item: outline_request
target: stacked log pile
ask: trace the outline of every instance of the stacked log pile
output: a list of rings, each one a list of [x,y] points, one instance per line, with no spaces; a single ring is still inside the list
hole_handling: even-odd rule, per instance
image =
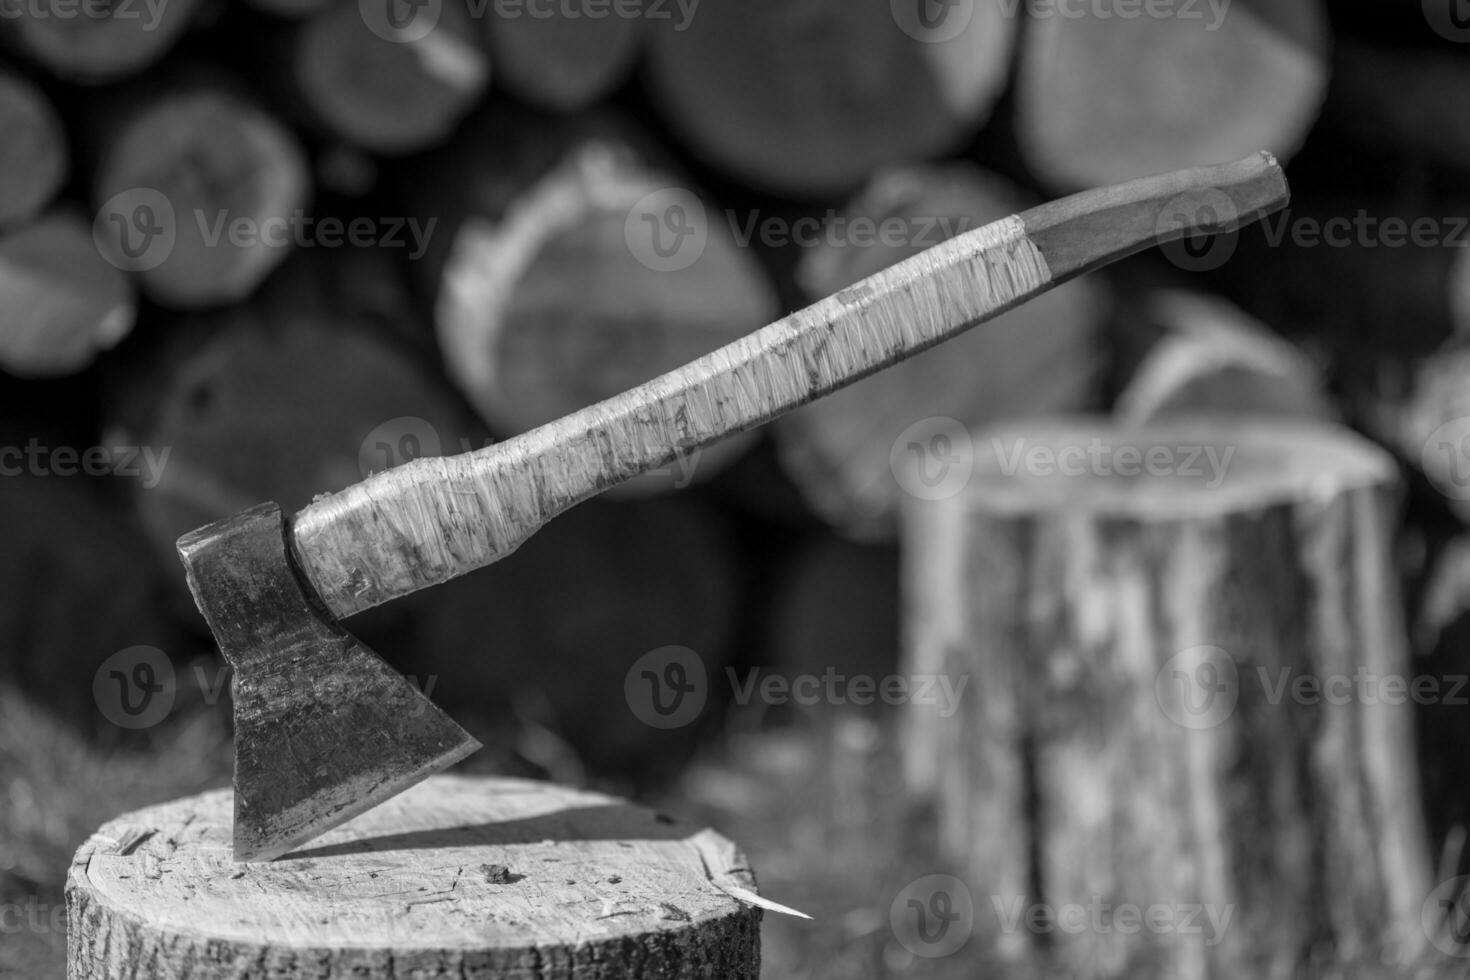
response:
[[[1470,606],[1459,554],[1470,533],[1470,202],[1469,41],[1448,0],[1396,7],[1303,0],[1070,4],[1045,0],[701,0],[154,0],[29,0],[0,10],[0,495],[0,531],[12,546],[0,632],[0,682],[20,686],[92,734],[108,727],[89,694],[96,671],[121,648],[156,645],[180,662],[210,650],[172,550],[179,533],[263,499],[294,508],[384,467],[510,437],[653,377],[953,235],[1070,190],[1268,149],[1290,164],[1293,207],[1242,234],[1155,251],[1073,284],[935,351],[577,510],[506,564],[352,624],[406,672],[436,679],[440,699],[521,770],[639,784],[673,771],[720,722],[747,671],[882,676],[945,609],[900,594],[913,538],[906,507],[971,497],[976,432],[1040,415],[1105,412],[1122,431],[1205,416],[1217,426],[1246,414],[1354,429],[1391,453],[1405,478],[1407,507],[1381,520],[1394,539],[1415,670],[1453,676]],[[1418,715],[1429,852],[1459,868],[1466,809],[1456,793],[1466,716],[1441,706]],[[623,684],[664,648],[688,649],[705,671],[703,711],[672,730],[641,719]],[[933,790],[941,759],[912,759],[918,787]],[[972,562],[931,543],[950,575],[970,575]],[[986,622],[1013,643],[1035,623]],[[1251,794],[1217,773],[1201,778],[1217,792]],[[1033,596],[1036,619],[1061,609]],[[791,712],[743,713],[762,725]],[[1309,831],[1328,818],[1292,812]]]

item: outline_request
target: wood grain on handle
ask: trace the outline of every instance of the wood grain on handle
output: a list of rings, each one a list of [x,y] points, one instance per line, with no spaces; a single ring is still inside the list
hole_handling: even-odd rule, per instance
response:
[[[1188,170],[1075,195],[959,236],[644,385],[500,444],[456,457],[419,459],[314,502],[293,518],[290,536],[295,561],[333,615],[344,617],[504,558],[555,515],[603,490],[785,412],[941,342],[1075,276],[1150,246],[1195,233],[1233,230],[1285,205],[1288,193],[1283,173],[1270,154],[1261,153],[1231,164]]]

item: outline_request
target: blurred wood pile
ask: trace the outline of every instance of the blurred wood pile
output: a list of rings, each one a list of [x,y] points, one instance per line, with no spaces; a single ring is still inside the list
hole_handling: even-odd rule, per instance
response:
[[[1394,453],[1411,486],[1399,553],[1418,666],[1432,674],[1470,670],[1460,638],[1470,629],[1470,536],[1470,307],[1465,178],[1470,169],[1470,31],[1455,29],[1456,0],[1390,5],[1310,0],[1162,4],[1171,16],[1099,17],[1099,5],[993,0],[622,1],[160,0],[98,4],[30,0],[5,8],[0,24],[0,521],[6,543],[0,672],[99,740],[125,739],[93,704],[93,674],[117,650],[150,643],[182,665],[210,652],[171,550],[178,533],[265,498],[290,509],[408,457],[478,448],[640,382],[960,231],[1078,188],[1269,149],[1292,164],[1293,209],[1215,247],[1145,254],[788,418],[578,509],[505,565],[364,617],[353,629],[410,674],[438,677],[434,697],[510,761],[536,771],[649,779],[674,767],[727,706],[726,666],[877,674],[898,669],[898,515],[908,495],[895,475],[895,450],[937,418],[971,431],[1018,416],[1101,410],[1132,426],[1199,409],[1342,421]],[[617,693],[631,663],[670,644],[696,649],[713,681],[705,725],[664,732],[638,722]],[[1434,849],[1469,819],[1470,727],[1449,708],[1421,712],[1421,754]],[[1388,221],[1426,232],[1393,245]],[[1344,239],[1309,236],[1348,221]]]

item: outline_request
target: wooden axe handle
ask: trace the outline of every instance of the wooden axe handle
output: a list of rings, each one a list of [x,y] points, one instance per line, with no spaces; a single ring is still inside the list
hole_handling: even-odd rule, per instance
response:
[[[345,491],[318,499],[294,517],[289,536],[296,563],[333,615],[344,617],[504,558],[556,514],[616,484],[662,466],[922,351],[1092,269],[1145,248],[1194,234],[1232,231],[1285,205],[1288,193],[1284,175],[1270,154],[1260,153],[1234,163],[1182,171],[1079,194],[963,234],[641,386],[507,441],[462,456],[419,459],[371,477]]]

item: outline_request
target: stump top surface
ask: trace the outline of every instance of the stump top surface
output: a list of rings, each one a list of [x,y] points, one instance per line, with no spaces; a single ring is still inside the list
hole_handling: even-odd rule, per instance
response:
[[[274,862],[244,865],[232,861],[232,793],[219,790],[129,813],[103,826],[77,852],[68,884],[155,932],[275,948],[513,949],[581,944],[680,930],[751,911],[715,885],[714,880],[754,887],[742,854],[727,839],[608,796],[525,780],[438,776],[419,785]]]
[[[1387,452],[1347,429],[1328,423],[1275,416],[1178,416],[1145,425],[1123,425],[1104,417],[1058,417],[1009,422],[974,435],[973,475],[962,505],[991,512],[1022,513],[1059,510],[1162,520],[1230,513],[1246,508],[1329,498],[1355,488],[1396,486],[1397,468]]]

